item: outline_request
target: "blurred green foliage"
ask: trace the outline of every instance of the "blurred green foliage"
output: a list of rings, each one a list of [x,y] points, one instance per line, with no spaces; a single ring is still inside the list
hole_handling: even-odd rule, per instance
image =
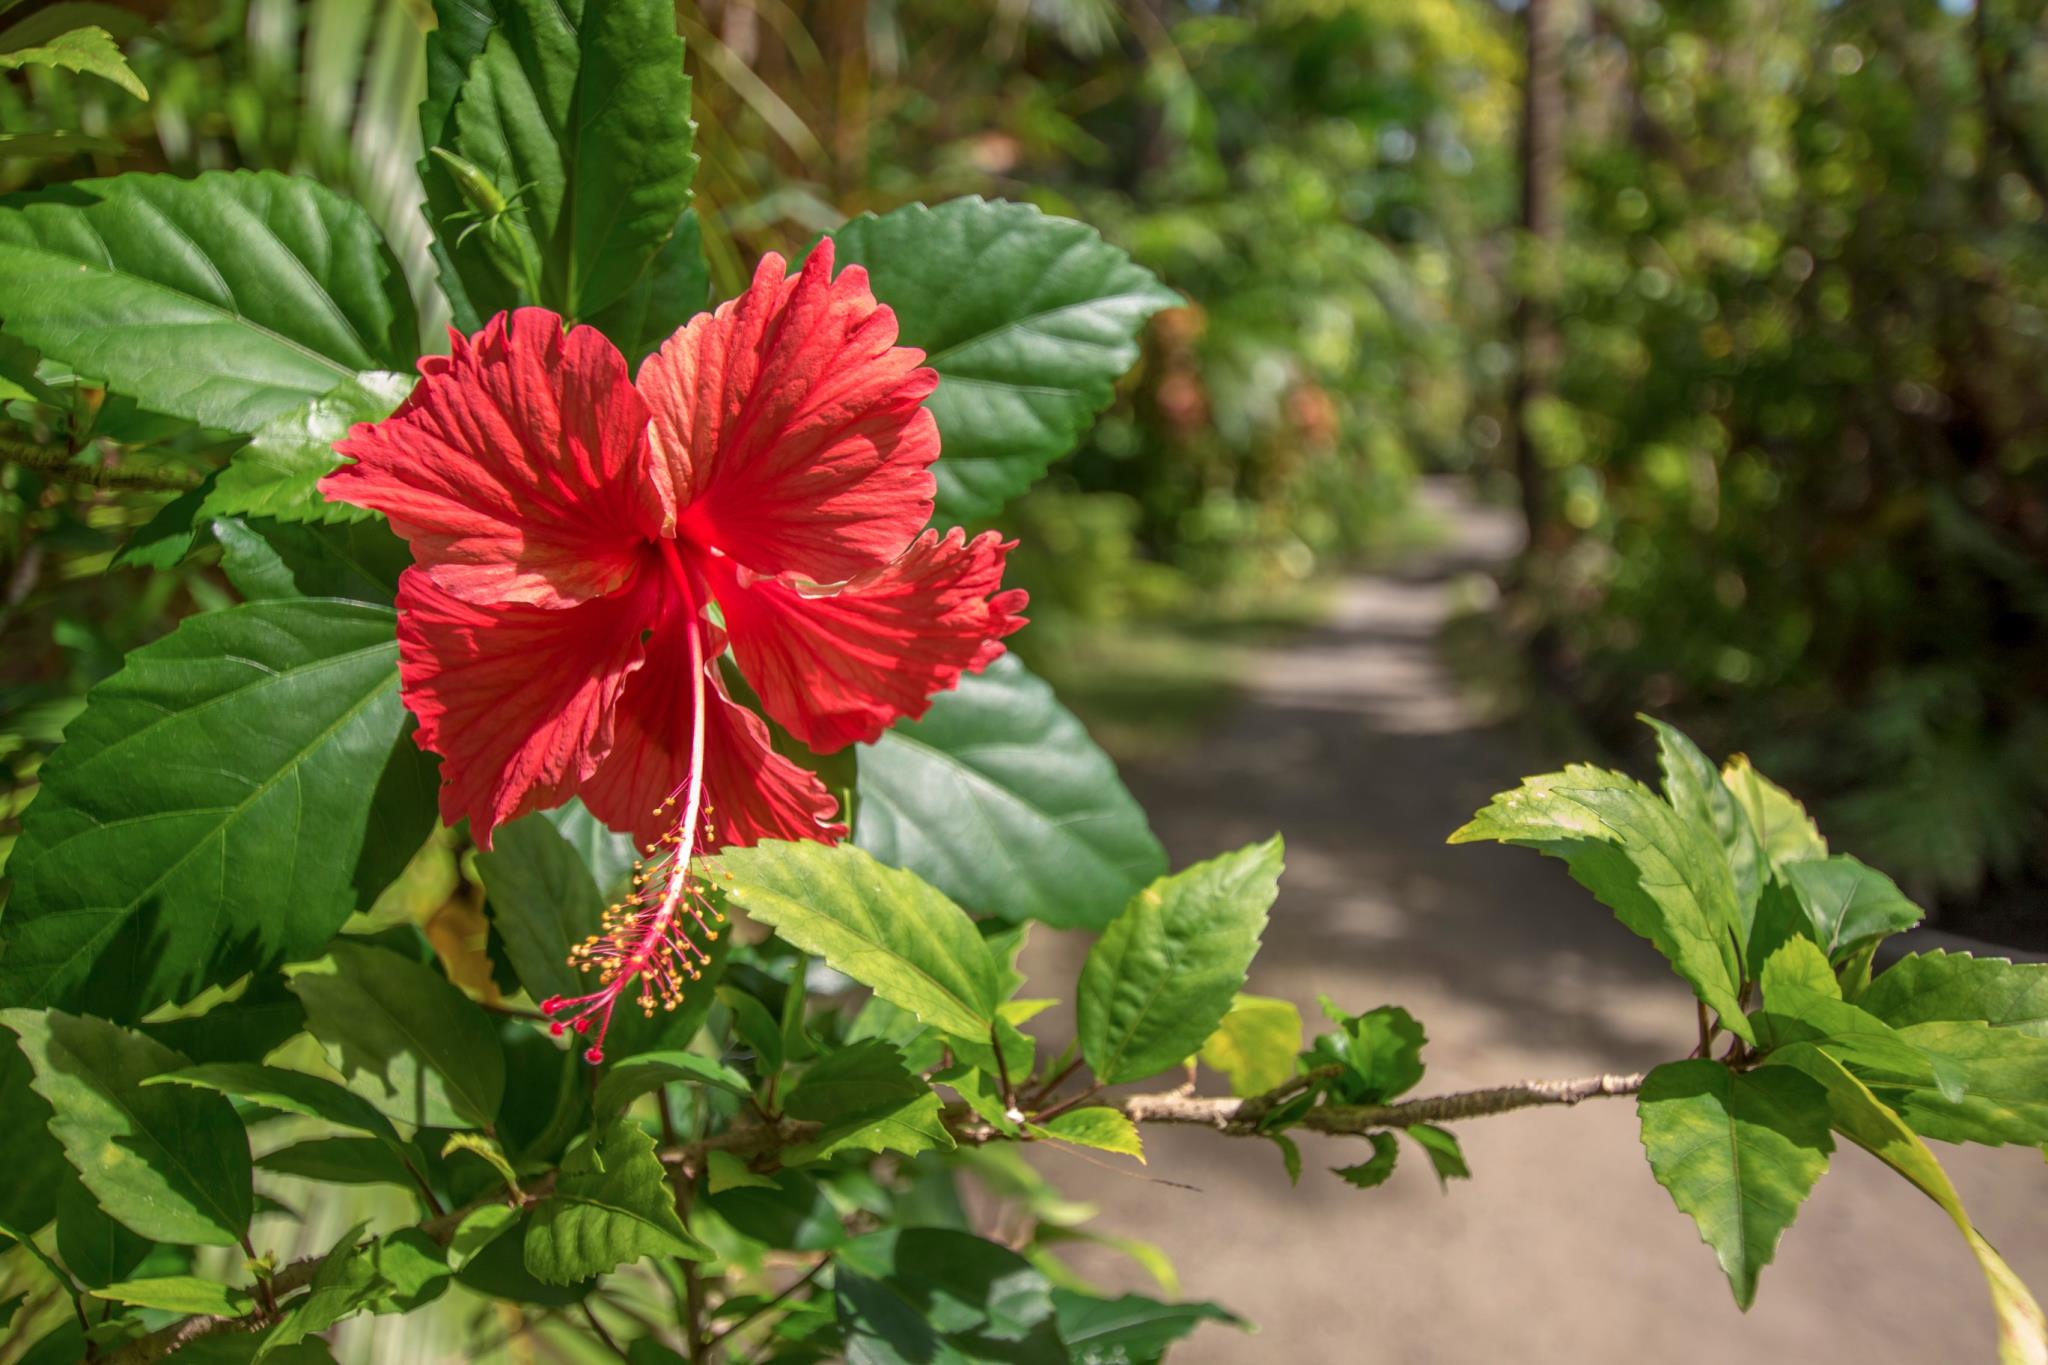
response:
[[[1420,470],[1500,474],[1516,298],[1547,296],[1562,333],[1557,384],[1523,416],[1544,471],[1548,514],[1508,598],[1510,619],[1568,695],[1618,747],[1636,742],[1626,717],[1646,706],[1682,719],[1713,749],[1744,745],[1818,804],[1846,847],[1879,851],[1916,893],[1956,901],[2041,884],[2048,858],[2048,476],[2039,375],[2048,367],[2048,53],[2042,0],[1903,0],[1867,6],[1816,0],[1591,0],[1566,12],[1565,237],[1555,254],[1516,241],[1522,34],[1516,6],[1475,0],[682,0],[702,156],[697,198],[718,296],[737,291],[761,250],[799,248],[852,213],[974,192],[1026,199],[1096,224],[1190,299],[1150,328],[1143,363],[1085,447],[1005,515],[1038,624],[1021,642],[1039,666],[1138,697],[1238,625],[1295,618],[1317,573],[1416,535],[1408,494]],[[425,0],[151,0],[117,33],[150,101],[92,77],[33,67],[0,80],[0,133],[80,136],[68,154],[0,161],[5,188],[128,169],[275,166],[310,172],[363,198],[398,247],[437,326],[413,170]],[[0,467],[0,756],[17,794],[84,684],[214,589],[204,567],[155,592],[108,560],[169,494],[136,491],[119,474],[179,476],[206,434],[161,432],[55,376],[8,395],[6,439],[85,462],[93,478]],[[1093,645],[1128,624],[1180,620],[1196,627],[1126,674]]]

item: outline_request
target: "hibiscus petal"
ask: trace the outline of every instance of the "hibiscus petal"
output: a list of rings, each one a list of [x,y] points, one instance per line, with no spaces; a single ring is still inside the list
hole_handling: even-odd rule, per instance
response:
[[[444,591],[416,565],[401,575],[398,597],[401,682],[405,703],[419,719],[418,743],[442,756],[440,804],[444,822],[469,818],[476,842],[488,849],[492,827],[566,800],[595,769],[614,741],[614,712],[643,657],[642,628],[651,611],[645,590],[630,591],[559,610],[520,604],[478,606]]]
[[[813,249],[800,275],[788,279],[780,256],[765,256],[748,291],[679,331],[641,367],[636,383],[652,414],[652,443],[675,486],[679,534],[704,548],[715,547],[759,573],[793,574],[818,582],[838,582],[893,560],[931,517],[934,481],[928,467],[940,453],[937,426],[922,404],[938,383],[919,349],[896,346],[895,314],[877,303],[859,266],[832,278],[833,244],[826,238]]]
[[[963,671],[979,671],[1004,651],[1001,639],[1022,626],[1023,590],[999,591],[1008,543],[989,531],[968,542],[958,527],[943,536],[926,530],[897,561],[853,580],[831,595],[807,596],[783,580],[754,578],[725,566],[715,589],[742,673],[754,687],[766,712],[813,749],[829,752],[855,742],[871,742],[898,718],[922,716],[932,694],[954,686]]]
[[[330,498],[383,511],[438,587],[471,602],[565,606],[615,591],[632,575],[642,545],[672,523],[673,495],[646,442],[646,409],[629,381],[625,359],[595,328],[578,327],[564,334],[560,317],[541,308],[497,315],[473,340],[452,333],[452,354],[420,361],[421,379],[408,400],[385,421],[357,425],[336,449],[356,461],[327,476],[319,487]]]
[[[650,641],[648,663],[628,681],[618,705],[613,745],[581,790],[582,802],[606,825],[627,831],[644,847],[656,843],[678,818],[677,808],[663,805],[688,774],[694,710],[687,643],[675,616]],[[713,661],[707,669],[703,781],[717,846],[748,845],[767,838],[831,840],[844,836],[845,826],[830,823],[837,804],[817,776],[770,749],[764,722],[726,697]],[[713,638],[704,651],[711,658],[723,648],[723,639]]]

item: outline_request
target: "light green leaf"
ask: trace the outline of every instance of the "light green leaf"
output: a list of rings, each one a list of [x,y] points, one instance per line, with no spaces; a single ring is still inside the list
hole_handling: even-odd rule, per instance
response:
[[[432,154],[422,164],[430,220],[436,224],[440,252],[459,280],[451,291],[477,319],[523,302],[544,304],[576,321],[589,321],[637,287],[652,294],[663,281],[649,273],[687,208],[697,158],[691,153],[690,88],[672,10],[637,0],[586,0],[576,13],[548,0],[498,0],[498,21],[466,64],[460,85],[450,93],[444,76],[438,99],[452,98],[452,114],[423,108],[429,146],[451,151],[486,177],[515,209],[494,232],[481,228],[456,245],[471,223],[459,216],[477,207],[448,163]],[[443,59],[461,60],[479,35],[469,30],[440,46]],[[525,298],[523,255],[532,265],[539,296]]]
[[[1918,1188],[1947,1213],[1964,1237],[1986,1279],[1998,1325],[2000,1361],[2005,1365],[2043,1365],[2048,1362],[2048,1320],[2037,1301],[2000,1255],[1977,1232],[1955,1188],[1931,1152],[1910,1128],[1835,1058],[1811,1044],[1798,1044],[1774,1051],[1765,1061],[1766,1070],[1781,1067],[1797,1070],[1822,1085],[1834,1131],[1862,1146]]]
[[[665,1050],[623,1057],[609,1064],[598,1084],[593,1102],[594,1111],[602,1119],[623,1111],[641,1095],[676,1082],[715,1087],[744,1098],[751,1090],[742,1075],[717,1060],[688,1052]]]
[[[867,266],[876,297],[896,311],[902,343],[922,348],[942,381],[928,404],[938,422],[945,453],[935,467],[939,525],[991,516],[1069,450],[1113,396],[1114,383],[1138,361],[1137,335],[1148,317],[1183,300],[1082,223],[1044,215],[1034,206],[968,197],[929,208],[915,204],[880,217],[858,217],[834,232],[837,264]]]
[[[1660,1065],[1647,1076],[1638,1100],[1643,1142],[1653,1173],[1717,1255],[1739,1306],[1746,1310],[1754,1299],[1758,1276],[1802,1203],[1825,1170],[1832,1150],[1825,1092],[1807,1077],[1779,1068],[1736,1073],[1715,1060],[1698,1059]]]
[[[1954,1076],[1955,1086],[1948,1092],[1922,1084],[1899,1088],[1882,1070],[1874,1069],[1864,1079],[1916,1132],[1945,1141],[1960,1143],[2048,1145],[2048,1038],[2008,1028],[1995,1028],[1982,1021],[1934,1021],[1903,1026],[1895,1032],[1900,1043],[1936,1061],[1938,1074]]]
[[[706,1175],[709,1193],[715,1195],[730,1189],[746,1187],[780,1189],[774,1180],[749,1170],[745,1162],[730,1152],[714,1151],[707,1154]]]
[[[1342,1066],[1346,1072],[1330,1083],[1334,1097],[1346,1103],[1384,1104],[1414,1087],[1425,1074],[1420,1054],[1427,1040],[1422,1026],[1405,1008],[1384,1005],[1355,1016],[1346,1013],[1325,996],[1319,999],[1326,1017],[1339,1026],[1336,1031],[1318,1036],[1300,1061],[1306,1069]]]
[[[417,354],[417,325],[402,272],[366,211],[308,178],[264,172],[209,172],[192,179],[140,174],[68,183],[0,207],[0,296],[6,297],[5,332],[158,412],[231,432],[252,432],[369,371],[406,369]]]
[[[448,1264],[451,1270],[459,1271],[484,1248],[518,1223],[521,1211],[509,1205],[492,1203],[481,1206],[464,1216],[450,1240],[447,1251]]]
[[[915,871],[964,906],[1014,921],[1038,920],[1060,927],[1102,928],[1139,889],[1166,870],[1164,853],[1110,761],[1043,682],[1006,654],[980,675],[964,675],[955,690],[939,694],[922,720],[901,723],[860,751],[855,841],[883,862]]]
[[[1450,838],[1452,843],[1492,840],[1523,846],[1566,861],[1570,874],[1613,911],[1626,928],[1651,941],[1729,1030],[1753,1042],[1738,993],[1743,973],[1736,943],[1747,944],[1749,933],[1726,856],[1709,825],[1683,817],[1640,784],[1620,773],[1574,764],[1561,772],[1526,778],[1519,789],[1502,793]]]
[[[253,1203],[249,1148],[242,1124],[222,1097],[173,1087],[146,1087],[144,1080],[188,1065],[186,1059],[150,1039],[98,1019],[13,1008],[0,1013],[34,1070],[33,1088],[51,1107],[50,1129],[87,1187],[111,1216],[144,1237],[181,1244],[234,1245],[247,1231]]]
[[[325,958],[293,967],[289,986],[306,1007],[308,1026],[350,1088],[388,1116],[414,1126],[487,1127],[496,1116],[505,1088],[504,1056],[492,1021],[439,973],[394,953],[343,939],[332,944]]]
[[[1134,1122],[1119,1109],[1105,1106],[1089,1106],[1068,1111],[1040,1124],[1028,1125],[1029,1130],[1040,1136],[1136,1158],[1141,1164],[1145,1162],[1140,1135]]]
[[[457,1153],[465,1152],[482,1160],[493,1168],[505,1185],[510,1196],[516,1200],[522,1197],[516,1173],[501,1147],[493,1138],[480,1134],[468,1132],[458,1132],[450,1135],[439,1153],[444,1160]]]
[[[686,1231],[675,1210],[675,1196],[649,1134],[627,1119],[611,1121],[573,1149],[563,1163],[553,1193],[536,1207],[524,1239],[525,1268],[544,1283],[565,1284],[611,1271],[626,1262],[648,1255],[703,1259],[711,1254]]]
[[[1777,873],[1795,862],[1828,857],[1828,844],[1802,805],[1783,789],[1756,771],[1744,755],[1735,755],[1722,767],[1723,782],[1749,817],[1770,868]]]
[[[1278,837],[1214,858],[1155,882],[1136,896],[1091,949],[1078,985],[1077,1023],[1083,1054],[1099,1079],[1112,1084],[1153,1075],[1195,1054],[1226,1016],[1258,947],[1282,868],[1282,843]]]
[[[2013,1029],[2037,1037],[2048,1037],[2048,964],[2016,964],[2003,958],[1984,958],[1938,950],[1930,953],[1907,955],[1877,977],[1856,1001],[1862,1008],[1897,1027],[1942,1020],[1961,1021],[1982,1020],[1994,1026]]]
[[[1463,1154],[1461,1145],[1455,1135],[1443,1128],[1426,1124],[1413,1124],[1403,1130],[1408,1137],[1424,1149],[1443,1188],[1447,1189],[1451,1179],[1470,1179],[1471,1172]]]
[[[1682,817],[1703,823],[1714,831],[1727,855],[1739,905],[1744,908],[1745,923],[1753,912],[1769,867],[1754,825],[1718,771],[1691,740],[1675,728],[1658,719],[1640,716],[1656,732],[1665,798]]]
[[[148,90],[130,67],[111,33],[96,25],[86,25],[58,35],[39,45],[0,52],[0,70],[16,70],[28,65],[37,65],[97,76],[114,84],[143,101],[149,100]]]
[[[358,1223],[341,1236],[315,1271],[307,1294],[293,1300],[251,1359],[254,1365],[286,1347],[291,1347],[365,1309],[392,1290],[394,1286],[379,1273],[370,1247],[358,1245],[367,1224]]]
[[[1914,1043],[1870,1013],[1842,1000],[1833,971],[1817,946],[1805,938],[1792,939],[1764,964],[1761,980],[1765,1002],[1756,1015],[1758,1037],[1775,1046],[1811,1041],[1846,1061],[1887,1074],[1903,1082],[1931,1084],[1952,1102],[1962,1098],[1964,1070],[1960,1063]]]
[[[1191,1334],[1201,1323],[1211,1321],[1245,1328],[1247,1324],[1235,1315],[1211,1302],[1163,1303],[1133,1294],[1106,1300],[1058,1287],[1052,1291],[1062,1338],[1072,1352],[1075,1365],[1157,1365],[1169,1346]]]
[[[353,878],[378,783],[403,735],[391,610],[334,601],[262,602],[190,617],[170,636],[129,654],[123,670],[96,687],[48,764],[8,868],[16,880],[0,933],[0,1001],[24,1005],[71,1004],[124,1020],[293,956],[317,952],[357,906]]]
[[[375,371],[359,374],[268,418],[216,476],[201,505],[204,515],[252,515],[295,523],[377,523],[377,514],[365,508],[326,499],[316,484],[344,461],[333,448],[356,423],[382,421],[411,392],[415,381],[407,374]]]
[[[885,867],[863,851],[847,845],[833,847],[807,842],[767,842],[752,848],[727,850],[714,863],[732,879],[723,883],[734,906],[775,929],[780,937],[943,1031],[973,1038],[988,1033],[999,999],[997,963],[965,912],[914,874]]]
[[[122,1304],[170,1312],[185,1316],[206,1315],[231,1318],[243,1316],[254,1309],[254,1299],[248,1291],[189,1275],[176,1275],[118,1282],[88,1291],[95,1297]]]
[[[1814,926],[1815,938],[1833,960],[1865,941],[1902,931],[1919,922],[1925,912],[1904,896],[1889,877],[1846,854],[1788,864],[1781,873]]]

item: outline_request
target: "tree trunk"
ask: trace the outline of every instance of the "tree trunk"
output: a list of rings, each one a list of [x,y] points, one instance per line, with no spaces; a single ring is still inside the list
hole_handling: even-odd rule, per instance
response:
[[[1517,475],[1530,548],[1536,547],[1549,518],[1547,479],[1525,428],[1528,406],[1549,392],[1556,366],[1558,345],[1551,305],[1550,277],[1561,240],[1560,201],[1564,110],[1561,21],[1557,0],[1524,0],[1526,62],[1520,147],[1522,187],[1514,327],[1518,360],[1507,409],[1505,435]]]

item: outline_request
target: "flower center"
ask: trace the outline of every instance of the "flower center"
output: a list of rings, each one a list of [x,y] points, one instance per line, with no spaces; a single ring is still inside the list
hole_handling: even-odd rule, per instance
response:
[[[557,1037],[572,1027],[578,1034],[596,1034],[583,1055],[592,1065],[603,1061],[603,1044],[616,1003],[638,982],[637,1001],[644,1015],[651,1018],[657,1007],[673,1011],[683,1000],[687,983],[700,979],[711,954],[704,944],[716,940],[724,915],[691,865],[696,848],[713,846],[714,832],[702,785],[706,697],[704,632],[697,596],[673,539],[659,542],[666,567],[681,595],[680,619],[685,633],[691,685],[692,727],[687,775],[656,809],[657,816],[679,812],[660,842],[645,849],[646,861],[635,860],[629,894],[606,910],[599,931],[571,950],[570,965],[599,972],[600,989],[578,997],[552,996],[539,1006]]]

